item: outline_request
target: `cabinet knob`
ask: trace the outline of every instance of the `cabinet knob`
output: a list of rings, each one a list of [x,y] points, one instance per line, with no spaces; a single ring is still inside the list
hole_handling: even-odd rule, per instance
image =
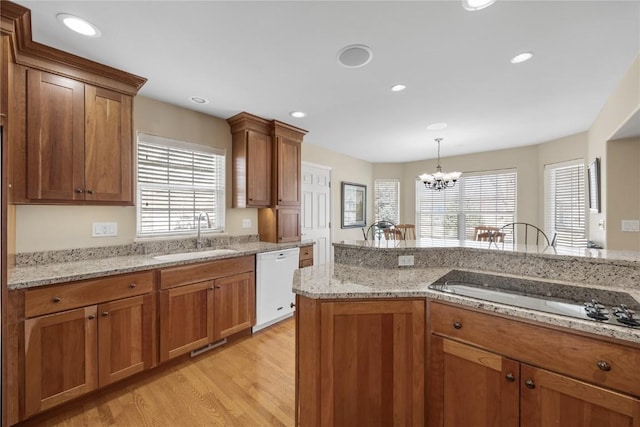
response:
[[[525,386],[530,389],[535,389],[535,384],[533,380],[529,379],[528,378],[525,382]]]
[[[460,329],[462,328],[462,324],[459,322],[457,321],[453,323],[453,327],[456,329]]]
[[[208,289],[210,290],[214,290],[214,287],[212,286]]]
[[[94,320],[95,319],[95,315],[92,314],[88,316],[89,321],[90,320]]]
[[[254,199],[253,198],[249,198],[249,201],[254,201]]]
[[[513,373],[510,372],[505,375],[505,379],[509,382],[513,382],[515,381],[515,377]]]
[[[602,371],[603,371],[607,372],[611,370],[611,365],[607,362],[603,360],[601,360],[597,362],[597,367]]]
[[[221,287],[221,285],[216,285],[215,287],[216,289],[220,289]]]
[[[282,240],[283,240],[283,237],[280,237],[277,239]]]
[[[59,303],[61,300],[61,298],[59,297],[55,297],[51,300],[55,303]]]
[[[295,307],[295,303],[291,302],[293,303],[290,303],[290,308],[294,308]]]
[[[282,199],[278,199],[279,202],[282,202],[284,200]]]
[[[84,190],[80,188],[76,188],[75,191],[75,192],[79,194],[84,193]]]
[[[94,190],[90,189],[86,191],[88,192],[86,193],[90,194],[94,194]]]
[[[137,284],[136,286],[136,283],[131,283],[129,286],[129,288],[133,289],[136,288]]]
[[[102,316],[105,317],[107,317],[109,314],[109,312],[105,311],[106,312],[102,312]]]

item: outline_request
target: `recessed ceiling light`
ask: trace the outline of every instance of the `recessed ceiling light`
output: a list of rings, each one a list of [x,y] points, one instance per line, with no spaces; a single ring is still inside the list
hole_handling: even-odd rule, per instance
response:
[[[343,48],[339,51],[337,57],[339,62],[344,66],[348,68],[356,68],[361,67],[369,63],[372,59],[373,53],[370,47],[360,44],[350,45]]]
[[[289,113],[292,117],[297,118],[301,118],[306,117],[307,114],[305,112],[299,111],[294,111]]]
[[[517,55],[511,59],[511,63],[515,64],[524,62],[532,58],[534,53],[530,52],[524,52]]]
[[[396,92],[402,91],[406,89],[406,85],[402,84],[397,84],[391,87],[391,91]]]
[[[483,9],[493,4],[496,0],[462,0],[462,5],[464,9],[471,11],[475,11]]]
[[[192,96],[189,98],[191,102],[198,104],[207,104],[210,102],[206,99],[201,97],[196,96]]]
[[[448,124],[443,122],[437,122],[439,123],[434,123],[427,126],[427,129],[430,130],[441,130],[447,128]]]
[[[56,14],[57,19],[68,28],[82,35],[89,37],[96,38],[101,36],[101,31],[94,25],[90,23],[82,18],[70,14],[62,13],[57,15]]]

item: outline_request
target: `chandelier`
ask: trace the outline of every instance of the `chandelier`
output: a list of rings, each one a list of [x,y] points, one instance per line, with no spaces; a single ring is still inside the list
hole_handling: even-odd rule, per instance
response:
[[[438,145],[438,151],[436,172],[432,174],[428,174],[426,173],[419,176],[426,188],[431,189],[436,191],[440,191],[446,188],[455,186],[455,184],[461,175],[461,172],[457,172],[443,173],[440,163],[440,143],[443,138],[436,138],[435,140]]]

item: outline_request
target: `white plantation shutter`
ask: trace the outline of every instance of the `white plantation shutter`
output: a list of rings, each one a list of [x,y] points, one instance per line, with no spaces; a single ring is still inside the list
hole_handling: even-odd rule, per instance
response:
[[[499,227],[510,222],[515,222],[516,214],[517,173],[511,170],[472,174],[464,174],[454,187],[440,191],[428,190],[420,180],[416,182],[417,195],[416,200],[416,219],[418,238],[436,238],[467,239],[472,240],[474,236],[474,227],[480,225]]]
[[[586,235],[585,176],[584,161],[580,159],[574,161],[545,165],[545,187],[544,191],[545,219],[545,231],[551,240],[556,234],[556,246],[585,247],[587,242]]]
[[[374,183],[375,201],[375,222],[384,220],[393,222],[394,224],[398,224],[400,220],[399,209],[399,190],[400,182],[396,179],[377,179]]]
[[[463,176],[462,193],[462,211],[464,215],[464,230],[462,239],[474,240],[474,228],[481,225],[499,227],[509,223],[515,222],[516,214],[516,203],[517,175],[515,171],[495,171],[487,173]],[[505,241],[512,240],[512,236],[508,234]]]
[[[224,228],[225,153],[223,149],[197,145],[145,134],[138,134],[138,143],[137,164],[138,168],[137,191],[137,220],[138,236],[144,236],[191,233],[196,229],[196,222],[199,212],[206,212],[210,218],[212,228],[221,232]],[[200,227],[207,227],[205,220]]]

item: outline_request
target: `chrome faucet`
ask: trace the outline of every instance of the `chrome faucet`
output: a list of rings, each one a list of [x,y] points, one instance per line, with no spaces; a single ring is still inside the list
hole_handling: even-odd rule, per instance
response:
[[[196,248],[199,249],[203,247],[203,244],[201,234],[201,220],[203,216],[205,216],[207,220],[207,224],[208,228],[211,228],[211,224],[209,215],[206,212],[202,211],[198,213],[197,224],[197,229]]]

